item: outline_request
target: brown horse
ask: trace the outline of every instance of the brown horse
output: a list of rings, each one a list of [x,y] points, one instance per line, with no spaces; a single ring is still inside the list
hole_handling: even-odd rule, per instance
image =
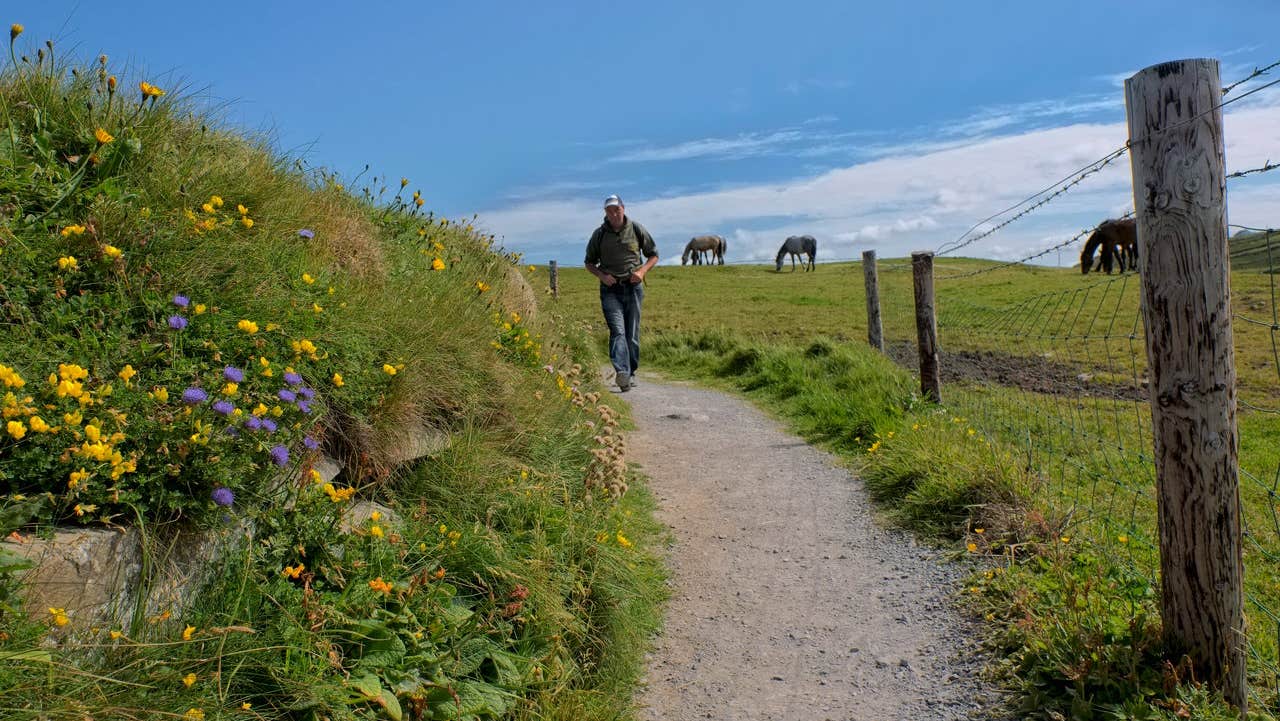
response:
[[[707,260],[707,264],[724,264],[724,256],[727,249],[727,243],[723,237],[715,235],[694,236],[686,246],[682,258],[682,265],[688,264],[691,260],[695,265],[701,264],[705,257],[703,252],[711,252],[711,258]]]
[[[1092,270],[1103,270],[1111,275],[1114,265],[1118,263],[1119,271],[1123,273],[1128,269],[1136,272],[1138,259],[1136,221],[1132,218],[1117,220],[1110,219],[1103,222],[1095,229],[1083,248],[1080,257],[1082,274],[1087,274]],[[1099,259],[1096,268],[1094,261],[1094,252],[1100,250]]]

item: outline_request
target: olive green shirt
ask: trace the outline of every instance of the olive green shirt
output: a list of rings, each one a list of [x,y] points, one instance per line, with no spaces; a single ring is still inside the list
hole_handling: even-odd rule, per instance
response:
[[[657,256],[657,251],[653,238],[644,227],[628,218],[624,218],[624,225],[616,232],[606,219],[593,233],[588,242],[586,250],[585,263],[598,266],[604,272],[619,278],[625,278],[644,264],[645,259]]]

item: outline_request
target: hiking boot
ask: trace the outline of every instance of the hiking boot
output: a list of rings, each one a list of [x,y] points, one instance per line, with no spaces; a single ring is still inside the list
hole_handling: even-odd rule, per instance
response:
[[[630,374],[623,372],[617,372],[616,379],[618,387],[621,392],[629,391],[632,385]]]

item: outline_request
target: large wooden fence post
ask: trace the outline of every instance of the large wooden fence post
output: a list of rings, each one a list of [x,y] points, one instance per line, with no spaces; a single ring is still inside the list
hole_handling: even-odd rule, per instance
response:
[[[549,260],[549,278],[550,288],[553,298],[558,299],[558,265],[556,260]]]
[[[916,321],[919,355],[919,363],[922,395],[936,402],[941,402],[940,387],[940,372],[936,325],[933,274],[933,253],[926,251],[912,253],[912,263]]]
[[[867,250],[862,253],[868,325],[868,339],[871,346],[882,352],[884,350],[882,325],[878,293],[878,280],[875,250]]]
[[[1230,704],[1246,709],[1246,639],[1244,635],[1242,542],[1237,460],[1236,377],[1233,354],[1225,196],[1225,170],[1219,65],[1215,59],[1188,59],[1148,67],[1127,80],[1125,88],[1142,286],[1142,306],[1150,370],[1161,567],[1161,606],[1165,648],[1177,658],[1188,655],[1199,679],[1219,689]]]

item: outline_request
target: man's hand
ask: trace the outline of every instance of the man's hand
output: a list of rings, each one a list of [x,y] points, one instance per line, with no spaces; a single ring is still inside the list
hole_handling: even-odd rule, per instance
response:
[[[598,277],[603,284],[607,287],[615,286],[618,282],[617,278],[609,274],[605,273],[601,273]]]

